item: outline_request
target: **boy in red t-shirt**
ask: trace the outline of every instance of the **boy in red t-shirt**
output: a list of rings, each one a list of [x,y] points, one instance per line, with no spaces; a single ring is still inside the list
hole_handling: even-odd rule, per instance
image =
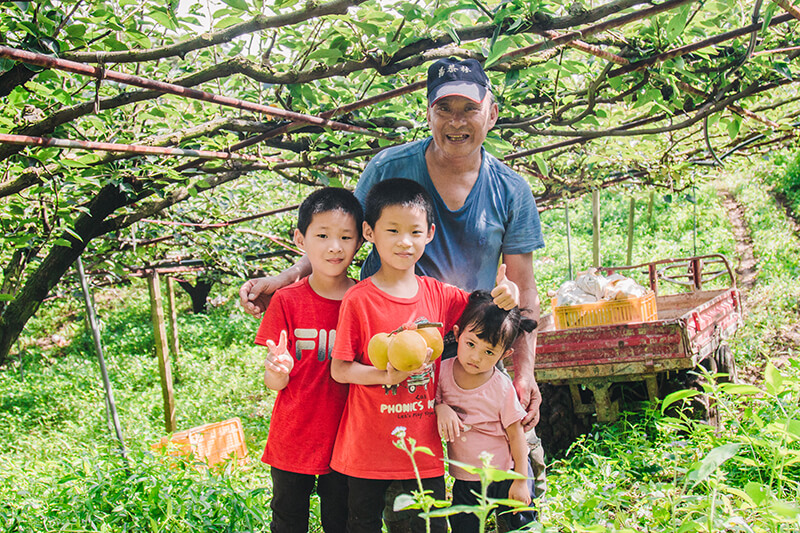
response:
[[[307,532],[309,515],[309,498],[315,486],[320,499],[322,527],[326,533],[344,533],[347,520],[347,479],[330,468],[331,453],[349,387],[330,379],[330,354],[335,338],[339,309],[344,293],[356,283],[347,274],[347,269],[361,244],[362,207],[352,192],[339,188],[323,188],[312,193],[300,205],[294,243],[304,251],[312,266],[311,275],[277,291],[272,298],[256,335],[256,343],[268,347],[264,379],[266,387],[278,391],[273,409],[268,437],[262,461],[271,465],[272,491],[271,507],[272,513],[271,532]]]
[[[331,365],[332,376],[337,382],[350,384],[347,401],[337,435],[331,462],[332,469],[348,476],[349,502],[347,532],[352,533],[380,533],[385,492],[391,483],[397,481],[407,493],[417,488],[413,465],[406,454],[394,446],[393,430],[400,426],[420,446],[429,447],[435,455],[417,454],[415,459],[424,488],[439,500],[445,497],[443,452],[434,410],[438,361],[413,374],[396,370],[388,363],[386,371],[373,367],[367,355],[367,346],[374,333],[393,331],[404,324],[424,320],[443,323],[443,331],[450,331],[464,308],[469,293],[431,278],[416,276],[414,267],[434,235],[432,202],[424,188],[416,182],[403,179],[391,179],[377,183],[366,196],[363,238],[373,243],[382,263],[378,271],[349,290],[342,301]],[[519,304],[518,287],[505,278],[505,266],[498,270],[498,286],[491,292],[498,306],[510,309]],[[431,519],[432,531],[445,532],[447,527],[444,518]],[[411,526],[414,531],[425,531],[424,521],[416,517]]]

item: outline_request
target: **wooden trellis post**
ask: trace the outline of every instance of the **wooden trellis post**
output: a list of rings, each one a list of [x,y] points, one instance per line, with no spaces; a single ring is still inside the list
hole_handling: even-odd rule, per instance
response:
[[[173,276],[167,277],[168,301],[168,309],[170,317],[169,340],[171,354],[175,358],[176,364],[176,371],[178,371],[178,375],[180,375],[179,369],[177,369],[177,362],[179,354],[179,342],[177,318],[177,311],[175,299],[175,284]]]
[[[86,278],[81,258],[82,257],[78,256],[76,263],[83,294],[87,316],[87,321],[92,334],[97,355],[103,383],[106,394],[106,408],[110,421],[113,426],[119,445],[121,454],[127,465],[127,454],[112,388],[104,358],[100,330],[97,321],[93,303]]]
[[[630,200],[629,215],[628,219],[627,248],[627,265],[632,265],[632,254],[633,246],[634,230],[635,208],[636,201],[634,196],[631,196]]]
[[[167,338],[161,294],[159,277],[157,271],[153,270],[148,275],[151,303],[151,313],[154,330],[156,353],[158,361],[165,415],[165,427],[167,432],[172,434],[176,429],[176,417],[172,373],[169,359]]]
[[[565,202],[564,208],[566,229],[567,248],[568,262],[568,279],[571,280],[573,279],[573,264],[571,248],[571,228],[569,216],[569,203]]]
[[[593,234],[593,266],[598,267],[600,266],[600,206],[599,189],[595,188],[592,192],[592,212]]]

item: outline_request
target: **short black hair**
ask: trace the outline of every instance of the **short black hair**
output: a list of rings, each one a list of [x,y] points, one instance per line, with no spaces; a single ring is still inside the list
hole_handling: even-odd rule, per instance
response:
[[[401,178],[393,178],[377,182],[366,195],[365,206],[365,220],[370,227],[374,228],[377,221],[386,207],[398,205],[405,207],[414,207],[424,210],[426,214],[427,228],[431,229],[433,222],[433,203],[430,195],[421,184],[412,180]]]
[[[490,292],[483,290],[476,290],[470,294],[468,302],[461,316],[456,324],[461,334],[470,328],[478,338],[494,346],[502,344],[504,352],[510,348],[521,332],[532,332],[537,326],[537,321],[523,316],[519,307],[506,311],[495,305]]]
[[[330,211],[341,211],[352,216],[355,220],[357,234],[360,238],[363,220],[363,210],[361,204],[352,192],[344,188],[332,187],[324,187],[313,192],[302,202],[299,208],[297,227],[301,234],[305,235],[307,229],[311,222],[314,215]]]

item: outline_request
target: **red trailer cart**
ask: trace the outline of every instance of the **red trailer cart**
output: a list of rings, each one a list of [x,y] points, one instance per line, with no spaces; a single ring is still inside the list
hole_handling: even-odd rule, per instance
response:
[[[604,422],[617,420],[621,401],[627,398],[656,399],[681,388],[698,387],[698,367],[702,366],[712,373],[725,373],[730,381],[736,378],[735,364],[725,341],[734,334],[742,319],[740,296],[735,286],[735,278],[727,259],[721,255],[716,254],[687,258],[669,259],[632,266],[601,268],[603,274],[619,273],[636,279],[645,276],[656,296],[657,319],[647,322],[592,326],[556,330],[552,313],[542,316],[536,352],[535,376],[543,395],[542,417],[537,430],[549,454],[565,449],[578,434],[588,429],[593,421]],[[698,413],[714,422],[714,410],[707,398],[699,397]],[[658,294],[667,282],[680,287],[678,294]],[[710,285],[723,288],[705,289]]]

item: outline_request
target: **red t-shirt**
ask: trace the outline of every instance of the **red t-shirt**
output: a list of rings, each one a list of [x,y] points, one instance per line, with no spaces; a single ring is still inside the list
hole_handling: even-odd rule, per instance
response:
[[[422,479],[444,475],[443,450],[436,423],[434,404],[439,360],[433,370],[413,376],[393,387],[351,384],[331,460],[332,469],[349,476],[370,479],[411,479],[415,476],[413,466],[408,456],[393,444],[397,439],[391,434],[396,427],[405,427],[407,437],[416,439],[416,445],[429,447],[435,456],[419,453],[414,456]],[[359,283],[348,291],[343,299],[332,358],[370,365],[366,346],[373,335],[380,332],[391,332],[406,323],[424,319],[443,323],[442,332],[450,331],[466,305],[469,293],[431,278],[417,276],[419,289],[413,298],[397,298],[380,291],[369,278]]]
[[[254,342],[265,346],[268,339],[277,344],[282,330],[287,331],[287,351],[296,357],[288,385],[278,393],[273,408],[267,442],[262,461],[283,470],[303,474],[318,475],[330,472],[331,453],[347,395],[348,386],[334,381],[330,374],[330,354],[336,334],[335,330],[341,301],[324,298],[313,291],[308,282],[308,277],[275,292],[261,323]]]

